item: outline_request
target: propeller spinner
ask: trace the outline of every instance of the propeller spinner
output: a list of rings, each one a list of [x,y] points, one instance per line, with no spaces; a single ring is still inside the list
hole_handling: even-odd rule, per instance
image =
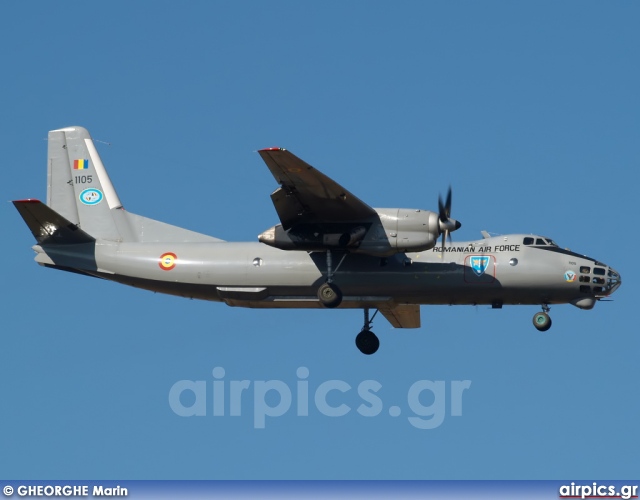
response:
[[[445,203],[443,205],[442,199],[440,195],[438,200],[439,216],[439,226],[440,234],[442,234],[442,248],[444,248],[447,238],[451,241],[450,233],[460,228],[462,223],[450,217],[451,213],[452,195],[452,189],[449,187]]]

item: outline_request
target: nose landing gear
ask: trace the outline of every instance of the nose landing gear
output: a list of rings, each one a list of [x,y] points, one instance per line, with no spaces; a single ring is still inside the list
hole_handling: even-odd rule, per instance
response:
[[[543,311],[535,314],[533,317],[533,324],[538,331],[544,332],[550,329],[552,325],[552,321],[548,313],[550,308],[547,304],[543,304],[542,307]]]
[[[356,345],[361,352],[366,355],[374,354],[378,350],[380,343],[378,337],[370,330],[373,319],[378,312],[378,309],[370,319],[369,316],[369,308],[364,308],[364,325],[360,333],[356,337]]]

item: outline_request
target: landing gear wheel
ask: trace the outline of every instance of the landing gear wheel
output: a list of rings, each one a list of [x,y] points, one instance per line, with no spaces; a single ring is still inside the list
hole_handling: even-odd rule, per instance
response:
[[[363,330],[356,336],[356,345],[361,352],[366,355],[370,355],[375,353],[378,349],[380,344],[378,337],[372,332],[368,330]]]
[[[355,343],[357,347],[363,354],[368,355],[374,354],[378,350],[380,343],[378,337],[370,330],[373,320],[377,314],[378,310],[370,317],[369,308],[365,307],[363,311],[364,313],[364,324],[360,332],[356,337]]]
[[[545,312],[539,312],[534,315],[533,319],[533,323],[536,329],[542,332],[549,330],[552,325],[552,321],[549,315]]]
[[[323,283],[319,288],[317,294],[319,300],[325,307],[330,308],[334,308],[339,306],[342,301],[342,293],[340,289],[335,285],[331,283]]]

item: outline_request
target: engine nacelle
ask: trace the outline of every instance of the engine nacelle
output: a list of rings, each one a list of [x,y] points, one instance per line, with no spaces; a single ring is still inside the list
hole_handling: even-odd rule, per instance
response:
[[[427,250],[434,247],[440,234],[438,213],[416,209],[375,209],[378,213],[390,247],[397,252],[415,252]]]
[[[300,227],[285,231],[282,226],[279,224],[261,233],[258,237],[259,241],[268,245],[284,250],[300,250],[317,251],[324,250],[328,248],[356,250],[367,233],[367,227],[361,226],[339,230],[331,225],[327,225],[324,229]]]
[[[378,215],[377,219],[364,222],[355,226],[345,223],[297,226],[286,231],[278,224],[260,234],[258,238],[260,242],[284,250],[323,251],[329,249],[344,249],[350,252],[381,256],[389,256],[396,253],[425,251],[434,247],[441,232],[439,216],[435,212],[412,209],[375,209]]]

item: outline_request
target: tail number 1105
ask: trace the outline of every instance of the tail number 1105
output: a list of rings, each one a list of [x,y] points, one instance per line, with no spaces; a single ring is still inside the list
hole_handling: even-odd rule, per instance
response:
[[[83,184],[92,183],[92,175],[78,175],[80,176],[75,176],[75,183],[78,184]]]

